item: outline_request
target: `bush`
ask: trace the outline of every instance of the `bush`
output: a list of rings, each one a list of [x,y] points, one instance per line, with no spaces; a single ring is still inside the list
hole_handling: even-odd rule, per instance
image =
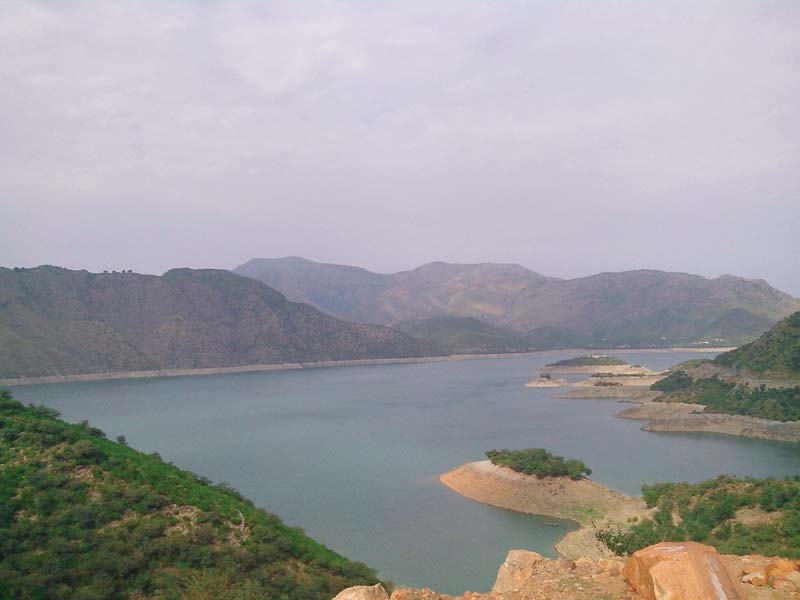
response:
[[[539,477],[551,477],[566,476],[576,480],[591,474],[591,470],[582,461],[573,459],[567,460],[560,456],[553,455],[540,447],[520,450],[510,450],[506,449],[486,451],[486,455],[493,464],[510,468],[515,471],[529,475],[535,475]]]

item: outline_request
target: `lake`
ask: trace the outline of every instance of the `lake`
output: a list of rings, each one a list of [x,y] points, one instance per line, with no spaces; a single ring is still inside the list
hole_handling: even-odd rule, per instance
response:
[[[544,364],[570,355],[563,353],[545,353],[511,358],[394,365],[323,368],[294,371],[31,386],[13,389],[16,399],[56,408],[69,422],[87,419],[113,438],[122,433],[130,445],[145,452],[158,451],[164,459],[216,481],[226,481],[287,523],[302,526],[311,536],[352,559],[364,561],[398,584],[460,594],[465,590],[488,591],[509,548],[523,548],[554,556],[553,544],[573,526],[565,522],[558,527],[545,526],[546,519],[488,507],[463,498],[439,484],[438,475],[462,463],[482,459],[487,449],[542,447],[559,454],[584,460],[592,468],[594,480],[623,492],[638,494],[642,484],[660,481],[696,481],[722,474],[761,476],[795,474],[800,467],[800,444],[760,441],[710,434],[649,433],[641,431],[642,422],[612,418],[624,406],[615,400],[559,400],[554,397],[558,390],[524,388]],[[618,354],[628,362],[659,370],[701,354],[667,351]]]

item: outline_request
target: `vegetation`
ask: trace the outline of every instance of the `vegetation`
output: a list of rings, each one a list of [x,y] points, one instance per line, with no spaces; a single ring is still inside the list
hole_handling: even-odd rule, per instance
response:
[[[548,364],[545,366],[552,367],[557,367],[602,366],[609,366],[624,365],[628,364],[624,361],[615,357],[609,356],[596,356],[584,356],[561,360],[554,363]]]
[[[554,455],[541,448],[532,448],[520,450],[512,450],[504,449],[487,451],[486,455],[493,464],[509,468],[518,472],[539,477],[552,477],[567,476],[575,480],[591,475],[591,470],[582,461],[573,459],[566,460],[562,457]]]
[[[671,371],[666,377],[654,383],[650,387],[651,390],[660,391],[667,393],[682,391],[691,388],[694,382],[693,378],[688,375],[685,370],[677,369]]]
[[[628,531],[611,527],[597,532],[597,538],[616,554],[626,555],[659,541],[697,541],[715,546],[721,553],[777,555],[800,559],[800,482],[797,478],[784,480],[766,479],[739,479],[725,476],[697,484],[679,483],[661,483],[642,487],[644,498],[648,506],[657,508],[653,518],[644,520],[631,526]],[[746,517],[741,509],[748,509]]]
[[[212,485],[208,480],[105,438],[103,432],[84,423],[75,425],[62,422],[55,411],[40,407],[25,407],[6,392],[0,392],[0,597],[27,600],[114,600],[118,599],[159,600],[211,598],[327,600],[346,586],[376,583],[376,573],[364,565],[347,560],[250,503],[226,484]]]
[[[775,374],[796,376],[800,378],[800,312],[796,312],[776,325],[756,340],[737,349],[718,356],[714,361],[718,365],[754,371],[760,373],[770,372]]]
[[[800,420],[800,386],[784,387],[751,386],[744,383],[739,384],[720,379],[717,375],[695,380],[683,371],[673,371],[670,375],[652,385],[651,389],[668,393],[660,401],[695,403],[705,405],[705,412],[744,415],[785,422]]]
[[[443,353],[454,354],[509,353],[526,352],[529,347],[524,335],[509,329],[498,327],[476,318],[448,316],[438,316],[425,319],[400,322],[392,325],[393,329],[398,329]]]

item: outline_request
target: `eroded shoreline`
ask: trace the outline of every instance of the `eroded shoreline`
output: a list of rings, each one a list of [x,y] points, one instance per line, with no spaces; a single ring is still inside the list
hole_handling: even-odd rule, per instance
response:
[[[358,359],[350,360],[248,365],[224,367],[191,368],[136,371],[123,371],[83,374],[55,375],[34,377],[4,378],[0,379],[0,386],[16,386],[129,379],[141,379],[194,376],[295,370],[311,368],[324,368],[342,366],[364,366],[426,363],[484,359],[518,358],[528,356],[536,356],[559,355],[565,353],[585,352],[587,349],[561,349],[501,354],[476,354],[380,359]],[[625,349],[612,351],[619,354],[634,353],[681,352],[705,353],[722,351],[718,348],[646,348],[644,349]]]

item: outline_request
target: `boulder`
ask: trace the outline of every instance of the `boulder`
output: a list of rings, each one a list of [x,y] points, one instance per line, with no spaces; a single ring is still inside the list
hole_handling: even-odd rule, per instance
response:
[[[389,600],[389,596],[380,583],[373,586],[354,586],[345,589],[335,596],[333,600]]]
[[[693,542],[674,543],[670,542],[663,542],[638,551],[632,555],[623,568],[623,575],[630,585],[646,600],[744,600],[745,596],[737,579],[725,567],[720,556],[713,547]]]
[[[531,579],[535,577],[535,566],[543,560],[542,556],[536,552],[521,550],[510,550],[504,562],[499,569],[496,580],[492,588],[492,592],[500,593],[517,591],[524,588],[526,583],[530,583]]]

